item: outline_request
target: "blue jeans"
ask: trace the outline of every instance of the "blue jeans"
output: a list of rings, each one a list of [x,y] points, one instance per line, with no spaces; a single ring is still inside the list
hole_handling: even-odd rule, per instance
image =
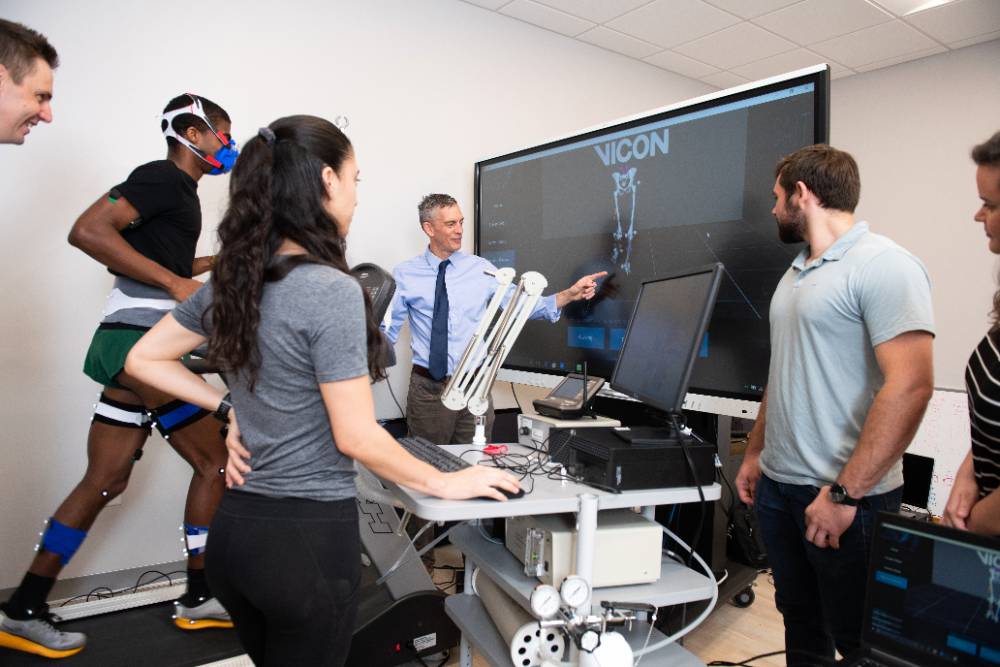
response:
[[[832,664],[835,648],[845,656],[857,649],[860,643],[869,557],[875,514],[879,511],[898,511],[901,502],[902,488],[878,495],[866,496],[859,506],[853,523],[840,538],[840,549],[816,547],[805,539],[805,509],[818,495],[819,489],[813,486],[778,483],[762,474],[756,488],[754,503],[774,578],[776,606],[783,616],[788,666]]]

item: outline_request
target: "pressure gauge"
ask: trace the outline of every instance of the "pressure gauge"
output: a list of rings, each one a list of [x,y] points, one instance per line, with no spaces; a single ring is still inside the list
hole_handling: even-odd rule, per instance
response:
[[[553,586],[545,584],[541,584],[534,589],[530,597],[530,605],[533,612],[541,619],[549,619],[553,617],[558,613],[560,605],[560,594]]]
[[[560,589],[560,594],[563,601],[569,606],[575,609],[585,604],[590,596],[590,587],[586,580],[581,577],[574,575],[570,575],[563,580]]]

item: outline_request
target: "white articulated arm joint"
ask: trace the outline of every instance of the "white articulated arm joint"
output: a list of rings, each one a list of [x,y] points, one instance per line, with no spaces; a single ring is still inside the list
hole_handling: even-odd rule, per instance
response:
[[[442,403],[451,410],[460,410],[467,407],[472,414],[482,417],[487,411],[490,392],[499,370],[547,285],[546,278],[537,272],[527,272],[522,275],[510,300],[497,321],[497,315],[507,290],[515,275],[513,269],[505,268],[497,271],[495,276],[499,285],[442,396]]]

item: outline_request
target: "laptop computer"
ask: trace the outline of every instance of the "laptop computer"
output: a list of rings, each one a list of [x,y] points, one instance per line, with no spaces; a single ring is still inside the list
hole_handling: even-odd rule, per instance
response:
[[[845,663],[853,667],[867,665],[891,667],[984,666],[997,667],[1000,663],[1000,540],[888,513],[880,513],[876,521],[870,562],[861,649]]]

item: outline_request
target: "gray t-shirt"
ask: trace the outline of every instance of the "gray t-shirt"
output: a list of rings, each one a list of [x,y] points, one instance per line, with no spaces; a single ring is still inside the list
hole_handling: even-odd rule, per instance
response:
[[[914,256],[887,238],[870,232],[867,223],[858,222],[815,261],[806,266],[807,249],[798,256],[778,284],[770,304],[771,354],[767,393],[765,445],[760,461],[761,469],[770,478],[782,483],[821,486],[834,482],[856,446],[872,401],[885,382],[873,348],[908,331],[934,331],[930,284],[924,265]],[[899,461],[869,493],[880,494],[902,486],[902,465]]]
[[[272,497],[293,497],[327,501],[355,497],[353,460],[336,449],[329,419],[318,385],[368,375],[364,303],[360,286],[353,278],[331,267],[307,264],[294,269],[281,281],[265,283],[261,304],[258,337],[261,364],[254,392],[249,391],[244,373],[229,374],[228,379],[243,443],[252,455],[251,469],[241,490]],[[209,283],[172,312],[176,320],[184,327],[204,336],[211,327],[210,317],[203,327],[202,316],[211,303],[213,283]]]

